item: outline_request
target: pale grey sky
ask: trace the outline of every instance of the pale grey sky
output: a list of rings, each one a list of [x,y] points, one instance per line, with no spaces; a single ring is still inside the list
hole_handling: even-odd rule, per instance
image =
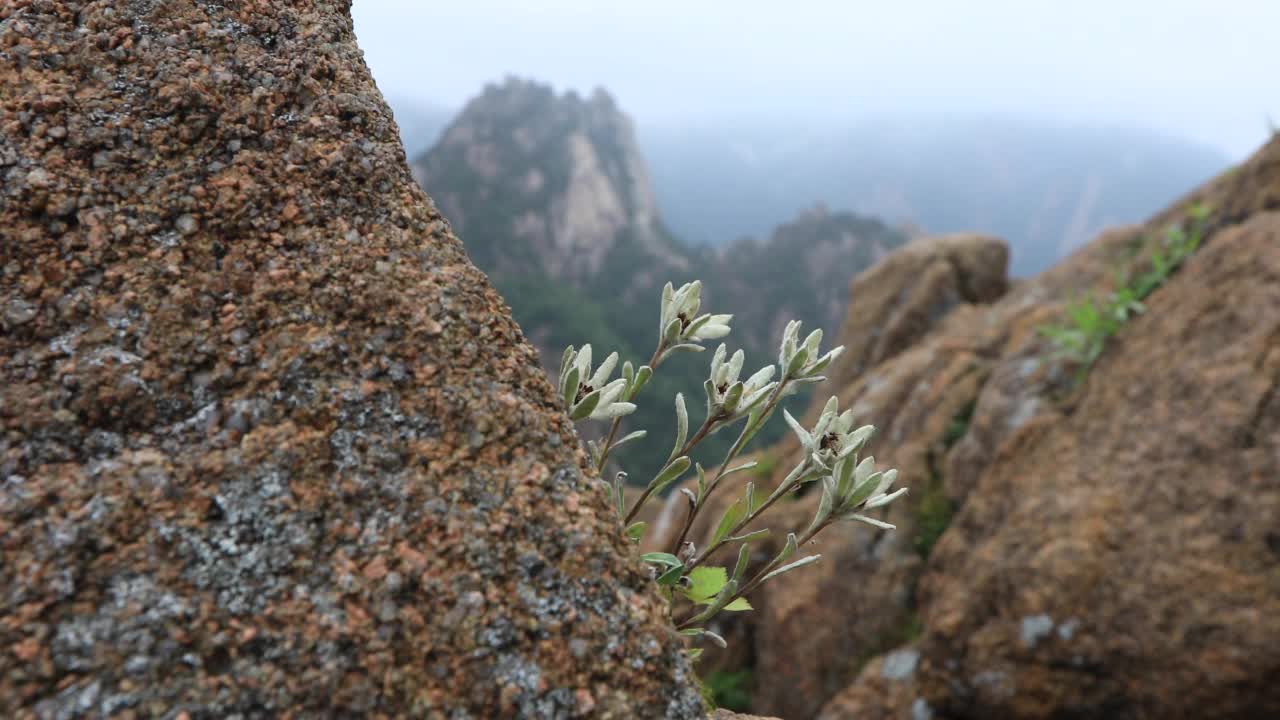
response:
[[[356,32],[380,88],[388,95],[458,108],[488,83],[511,73],[586,92],[603,85],[642,126],[749,117],[816,124],[874,113],[1008,112],[1023,115],[1049,115],[1060,121],[1148,127],[1204,142],[1241,159],[1266,138],[1268,117],[1280,125],[1280,0],[794,0],[765,2],[758,0],[353,0]]]

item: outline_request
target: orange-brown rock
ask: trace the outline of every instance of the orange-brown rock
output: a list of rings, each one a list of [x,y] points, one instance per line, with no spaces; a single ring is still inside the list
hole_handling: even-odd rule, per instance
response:
[[[462,717],[702,717],[683,651],[582,462],[573,431],[509,312],[409,175],[393,123],[355,44],[347,3],[78,2],[18,0],[0,5],[0,592],[0,715],[7,717]]]
[[[828,374],[832,387],[844,387],[866,371],[912,346],[952,310],[962,304],[989,303],[1001,297],[1007,289],[1008,245],[1001,240],[984,235],[956,234],[915,242],[892,254],[852,280],[849,287],[850,308],[839,334],[847,349],[840,362],[831,367]]]
[[[1073,369],[1050,359],[1050,346],[1037,327],[1060,319],[1066,303],[1087,292],[1109,292],[1119,269],[1130,265],[1188,211],[1185,201],[1140,227],[1111,230],[1051,270],[980,303],[960,303],[855,375],[818,389],[815,404],[833,393],[880,430],[870,449],[882,463],[898,467],[911,493],[886,514],[900,529],[884,534],[858,525],[830,528],[805,550],[824,554],[822,562],[765,585],[750,599],[759,612],[734,618],[751,641],[756,684],[753,710],[788,718],[887,717],[1263,717],[1277,712],[1279,586],[1275,571],[1280,554],[1273,521],[1280,498],[1280,407],[1275,390],[1280,377],[1280,241],[1280,146],[1277,139],[1247,163],[1188,197],[1213,209],[1205,247],[1148,300],[1148,310],[1116,335],[1083,384],[1075,387]],[[817,501],[811,496],[780,507],[765,524],[777,530],[761,556],[789,530],[807,525]],[[788,440],[771,449],[783,474],[797,458],[797,445]],[[866,341],[848,334],[839,341],[865,354]],[[941,246],[924,240],[910,249],[923,255]],[[908,287],[918,276],[904,273],[895,282]]]
[[[1040,718],[1062,715],[1156,718],[1280,717],[1280,538],[1274,522],[1280,515],[1280,212],[1272,209],[1220,228],[1178,274],[1148,299],[1148,312],[1133,320],[1099,361],[1070,407],[1042,415],[1013,433],[981,475],[935,552],[918,594],[926,627],[919,694],[944,715]]]

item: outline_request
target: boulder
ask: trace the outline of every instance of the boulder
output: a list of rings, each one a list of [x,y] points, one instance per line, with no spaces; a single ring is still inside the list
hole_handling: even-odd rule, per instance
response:
[[[917,623],[907,646],[886,649],[824,707],[818,717],[1122,717],[1149,718],[1270,717],[1280,712],[1277,689],[1280,545],[1273,530],[1280,499],[1280,408],[1275,391],[1280,373],[1280,141],[1273,141],[1242,167],[1214,181],[1142,227],[1108,232],[1063,264],[1012,290],[965,333],[941,331],[922,345],[937,347],[966,338],[995,337],[981,354],[993,358],[962,429],[934,469],[952,516],[911,582]],[[1145,302],[1148,310],[1125,325],[1078,387],[1058,363],[1050,362],[1034,327],[1059,318],[1064,301],[1089,290],[1109,291],[1117,268],[1186,214],[1189,201],[1206,202],[1213,211],[1205,246]],[[916,656],[911,671],[887,685],[880,670],[908,649]],[[895,601],[884,594],[857,598],[855,607]],[[866,552],[843,545],[830,560]],[[927,513],[895,515],[918,526]],[[918,499],[920,480],[904,478]],[[906,363],[913,349],[889,365]]]
[[[852,280],[849,286],[850,306],[839,336],[846,345],[846,352],[841,361],[830,369],[829,376],[834,386],[842,388],[867,370],[896,355],[917,342],[954,308],[962,304],[990,303],[1003,295],[1008,287],[1007,273],[1009,254],[1007,243],[997,238],[972,234],[956,234],[918,240],[891,254]]]
[[[329,714],[375,717],[701,717],[704,713],[681,645],[585,466],[573,429],[508,310],[410,176],[391,116],[356,47],[347,3],[78,2],[18,0],[0,8],[0,565],[0,716],[281,717]]]
[[[1266,679],[1277,674],[1276,654],[1266,646],[1276,632],[1275,546],[1270,536],[1280,460],[1275,448],[1277,303],[1275,210],[1280,208],[1280,141],[1274,141],[1248,162],[1141,226],[1110,230],[1044,274],[1012,285],[995,300],[957,303],[891,353],[877,354],[851,319],[840,339],[858,357],[876,358],[856,374],[837,369],[814,396],[818,405],[832,394],[880,430],[869,447],[879,463],[897,467],[910,494],[884,515],[899,530],[885,534],[860,526],[831,527],[804,551],[823,554],[822,561],[765,585],[750,598],[758,612],[732,617],[722,629],[748,639],[752,649],[734,653],[755,666],[753,710],[785,717],[1054,717],[1058,715],[1160,717],[1266,716],[1277,700]],[[1039,326],[1060,320],[1067,302],[1114,289],[1117,273],[1150,247],[1196,200],[1212,208],[1205,247],[1148,300],[1148,309],[1114,338],[1083,384],[1076,385],[1074,369],[1054,359]],[[775,509],[764,524],[776,530],[755,555],[765,560],[789,530],[805,527],[818,502],[812,493]],[[880,277],[876,297],[913,297],[919,271]],[[762,453],[777,458],[775,482],[798,458],[798,445],[789,439]],[[907,648],[916,654],[911,673],[887,680],[879,673]],[[1198,690],[1196,706],[1176,703],[1175,687],[1192,683]],[[867,274],[932,264],[897,260],[895,254]],[[705,540],[713,514],[692,534]],[[891,318],[895,305],[870,303]],[[899,253],[928,251],[925,241]],[[1149,646],[1161,660],[1146,665]]]
[[[1147,300],[1147,313],[1133,320],[1091,372],[1070,410],[1046,413],[1016,430],[982,474],[935,552],[918,593],[926,628],[919,694],[944,715],[1040,718],[1061,715],[1127,717],[1264,717],[1280,715],[1280,539],[1274,523],[1280,512],[1280,212],[1265,211],[1216,232],[1180,272]]]

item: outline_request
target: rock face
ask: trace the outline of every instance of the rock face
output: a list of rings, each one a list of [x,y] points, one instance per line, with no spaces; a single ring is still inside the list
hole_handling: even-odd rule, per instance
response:
[[[930,239],[894,253],[850,282],[849,296],[853,302],[839,336],[847,343],[845,356],[829,375],[829,386],[845,387],[869,369],[895,356],[915,344],[945,316],[959,305],[991,303],[1007,291],[1008,246],[1000,239],[979,235],[953,235]]]
[[[861,312],[865,301],[859,289],[849,287],[849,277],[875,265],[883,257],[907,243],[906,233],[888,227],[877,219],[845,211],[832,211],[820,203],[779,226],[762,242],[748,237],[721,247],[705,278],[710,297],[723,298],[737,320],[732,342],[769,358],[776,353],[776,344],[789,320],[799,319],[809,328],[822,327],[832,332],[844,322],[853,297],[856,312]]]
[[[0,610],[0,716],[268,717],[330,713],[376,717],[698,717],[703,714],[684,654],[582,464],[574,433],[508,311],[410,176],[392,121],[355,44],[346,3],[57,2],[20,0],[0,8]]]
[[[459,234],[466,239],[468,250],[481,268],[503,274],[524,274],[536,267],[542,274],[580,286],[601,272],[613,253],[628,252],[650,255],[649,262],[668,262],[683,268],[688,260],[677,253],[658,223],[656,204],[630,121],[605,91],[597,90],[586,100],[572,92],[559,97],[550,86],[509,77],[502,85],[491,85],[465,108],[436,145],[414,163],[415,176],[434,197]]]
[[[759,612],[734,631],[748,638],[755,668],[754,710],[787,718],[1057,717],[1269,717],[1280,713],[1280,547],[1274,521],[1280,508],[1280,144],[1277,138],[1246,163],[1140,227],[1109,231],[1050,271],[999,295],[971,295],[877,356],[862,329],[842,339],[854,357],[869,357],[861,373],[819,389],[817,401],[832,393],[880,430],[871,447],[878,461],[899,467],[910,492],[886,517],[900,529],[884,535],[855,527],[827,530],[809,550],[824,560],[760,591],[750,599]],[[1147,312],[1130,320],[1079,385],[1071,369],[1053,360],[1037,326],[1060,320],[1065,304],[1086,291],[1110,291],[1118,270],[1138,264],[1171,223],[1185,220],[1190,201],[1204,202],[1212,211],[1204,246],[1146,300]],[[768,524],[780,530],[805,524],[818,498],[806,497],[779,512]],[[925,242],[898,253],[933,257],[902,267],[945,266],[947,241]],[[797,448],[785,442],[770,450],[785,473]],[[903,298],[922,274],[899,275]],[[864,284],[894,261],[893,256],[854,284]],[[881,306],[892,322],[898,302]]]

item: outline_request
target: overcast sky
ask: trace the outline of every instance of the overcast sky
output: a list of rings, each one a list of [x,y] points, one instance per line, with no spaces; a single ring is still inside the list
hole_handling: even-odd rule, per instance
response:
[[[1051,116],[1060,121],[1148,127],[1202,141],[1241,159],[1265,139],[1269,118],[1280,125],[1280,0],[773,0],[428,0],[353,0],[353,14],[360,43],[384,95],[458,108],[489,82],[513,73],[585,92],[603,85],[640,124],[705,123],[750,116],[812,123],[825,117],[839,121],[869,113],[1005,112]]]

